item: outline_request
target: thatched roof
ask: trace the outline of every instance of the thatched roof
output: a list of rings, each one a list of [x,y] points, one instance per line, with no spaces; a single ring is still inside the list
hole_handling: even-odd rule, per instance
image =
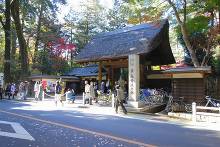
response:
[[[169,37],[168,33],[169,31],[169,27],[168,20],[161,20],[159,21],[150,23],[142,24],[117,30],[110,32],[104,33],[97,35],[86,45],[84,49],[83,48],[77,57],[76,56],[76,61],[81,62],[95,61],[99,61],[108,59],[127,58],[131,54],[135,54],[146,55],[146,58],[150,58],[148,61],[154,62],[151,64],[161,64],[161,65],[165,64],[176,63],[172,53],[169,42]],[[153,59],[147,56],[153,52]]]
[[[69,76],[84,77],[98,76],[98,65],[94,64],[95,65],[89,65],[85,67],[75,67],[68,72],[62,75]],[[104,68],[102,70],[102,75],[106,75],[106,72]]]

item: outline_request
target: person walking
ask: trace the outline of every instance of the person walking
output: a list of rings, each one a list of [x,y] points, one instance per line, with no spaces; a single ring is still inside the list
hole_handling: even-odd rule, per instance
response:
[[[3,97],[3,89],[1,84],[0,86],[0,98],[2,101]]]
[[[117,114],[118,112],[118,106],[120,105],[122,109],[124,114],[127,114],[127,111],[123,104],[125,100],[124,90],[123,89],[121,85],[120,85],[116,87],[117,89],[116,88],[117,93],[116,98],[115,110]]]
[[[13,100],[16,92],[16,87],[15,83],[12,83],[10,90],[10,94],[12,97]]]
[[[39,100],[40,86],[39,82],[37,81],[36,81],[34,86],[35,100],[38,101]]]
[[[94,86],[92,80],[90,83],[90,100],[91,98],[90,102],[91,100],[90,105],[92,105],[92,100],[95,100],[95,91]]]
[[[61,98],[62,86],[61,86],[59,81],[57,81],[55,87],[55,103],[57,107],[57,103],[59,100],[62,104],[63,107],[63,104]]]
[[[28,81],[25,81],[24,84],[24,100],[28,99],[27,98],[28,93],[29,85]]]
[[[106,91],[106,85],[104,81],[102,81],[101,84],[100,88],[101,86],[101,89],[100,89],[102,93],[105,93]]]
[[[88,82],[89,81],[85,81],[85,103],[84,101],[85,105],[87,101],[89,104],[92,104],[91,99],[92,101],[90,93],[90,86]]]
[[[95,103],[98,103],[98,92],[97,94],[98,87],[97,82],[94,82],[93,85],[94,85],[93,88],[94,86],[95,98],[94,96]]]
[[[5,95],[7,95],[9,100],[10,100],[11,92],[11,84],[9,82],[7,86],[6,85]]]
[[[24,100],[25,98],[25,87],[24,82],[21,82],[19,86],[19,88],[20,98]]]

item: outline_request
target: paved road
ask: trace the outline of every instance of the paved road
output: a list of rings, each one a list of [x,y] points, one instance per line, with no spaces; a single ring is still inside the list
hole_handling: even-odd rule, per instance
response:
[[[111,114],[113,115],[102,114],[102,112],[95,113],[91,108],[67,108],[55,107],[51,105],[45,106],[41,106],[41,103],[35,104],[2,100],[4,101],[0,101],[0,146],[3,147],[47,147],[69,147],[80,146],[84,147],[93,146],[95,147],[100,146],[126,146],[130,147],[141,146],[165,146],[169,147],[174,146],[192,147],[219,146],[220,142],[220,131],[213,131],[189,128],[189,126],[165,120],[158,119],[157,117],[151,116],[147,116],[142,119],[138,119],[127,116]],[[104,108],[99,108],[99,111],[105,111]],[[20,133],[15,129],[20,127]],[[23,127],[25,131],[21,131],[21,127]],[[85,111],[81,109],[86,109]]]

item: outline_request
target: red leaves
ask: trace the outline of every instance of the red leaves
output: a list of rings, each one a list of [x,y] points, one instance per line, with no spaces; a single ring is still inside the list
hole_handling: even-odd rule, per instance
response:
[[[67,43],[64,38],[58,38],[57,40],[53,41],[47,43],[47,47],[51,50],[51,54],[55,56],[61,57],[61,58],[63,57],[64,59],[66,55],[64,54],[69,54],[75,51],[76,47],[76,45],[71,43]]]

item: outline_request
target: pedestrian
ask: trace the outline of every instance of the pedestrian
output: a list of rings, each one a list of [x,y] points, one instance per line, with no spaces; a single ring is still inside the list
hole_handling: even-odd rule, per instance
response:
[[[3,97],[3,89],[1,84],[0,86],[0,98],[2,101]]]
[[[40,86],[39,82],[37,80],[34,85],[34,86],[35,100],[38,101],[39,100]]]
[[[16,87],[15,83],[12,83],[10,89],[10,94],[12,97],[13,100],[16,92]]]
[[[95,96],[94,99],[96,104],[98,101],[98,97],[97,99],[98,95],[98,92],[97,94],[98,87],[97,82],[94,82],[94,87],[93,85],[94,88]]]
[[[117,92],[116,99],[115,110],[117,114],[118,112],[118,106],[120,105],[122,109],[124,114],[127,114],[127,111],[123,104],[125,101],[125,97],[124,93],[123,86],[122,87],[119,83],[119,87],[118,85],[116,90]]]
[[[23,99],[23,86],[24,86],[23,82],[20,82],[18,89],[19,91],[20,99]]]
[[[117,81],[115,81],[115,83],[113,91],[115,98],[117,95],[117,89],[119,89],[119,85]]]
[[[86,104],[88,102],[90,104],[92,104],[92,101],[90,93],[90,86],[88,82],[89,81],[85,81],[85,99],[84,103]]]
[[[71,101],[73,104],[75,100],[75,91],[73,89],[69,88],[68,89],[66,92],[66,100]]]
[[[28,81],[25,81],[24,84],[24,100],[28,99],[27,98],[29,85]]]
[[[11,84],[9,82],[6,87],[5,93],[6,97],[7,95],[9,100],[10,99],[11,93]]]
[[[101,84],[101,90],[100,88],[101,92],[101,93],[105,93],[106,89],[106,85],[104,81],[102,81]]]
[[[110,80],[109,80],[106,82],[105,93],[109,94],[111,90],[110,89]]]
[[[90,83],[90,97],[91,101],[90,103],[92,106],[92,100],[94,99],[95,101],[95,91],[94,86],[92,80]]]
[[[63,104],[61,98],[62,86],[61,86],[59,81],[57,81],[55,87],[55,103],[57,107],[57,103],[59,100],[62,104],[63,107]]]
[[[20,98],[24,100],[25,98],[25,87],[24,82],[22,82],[19,84],[19,88]]]

